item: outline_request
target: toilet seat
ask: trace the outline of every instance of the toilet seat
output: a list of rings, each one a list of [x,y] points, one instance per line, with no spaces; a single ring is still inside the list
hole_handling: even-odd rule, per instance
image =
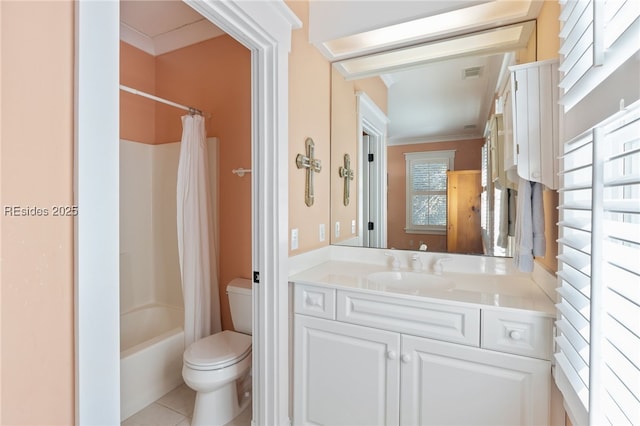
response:
[[[215,370],[224,368],[240,362],[251,353],[251,344],[252,340],[251,336],[231,331],[226,330],[219,333],[214,334],[199,340],[193,343],[185,350],[183,358],[185,366],[195,370]]]

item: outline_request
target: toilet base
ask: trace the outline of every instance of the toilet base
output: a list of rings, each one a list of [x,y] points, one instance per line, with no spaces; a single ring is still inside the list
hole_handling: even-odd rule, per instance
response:
[[[251,404],[252,379],[251,370],[251,356],[248,356],[237,364],[220,370],[204,371],[198,371],[183,367],[183,377],[187,385],[196,391],[196,396],[191,426],[222,426],[229,422],[236,417]]]
[[[251,394],[249,390],[239,395],[239,388],[238,383],[242,380],[237,380],[211,392],[197,392],[191,426],[222,426],[229,422],[239,415],[251,402]]]

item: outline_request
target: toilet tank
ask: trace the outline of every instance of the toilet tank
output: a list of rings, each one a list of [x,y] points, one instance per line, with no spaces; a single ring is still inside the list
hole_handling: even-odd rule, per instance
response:
[[[235,278],[227,285],[227,293],[229,301],[232,320],[235,331],[247,334],[252,334],[252,283],[249,279],[239,278]]]

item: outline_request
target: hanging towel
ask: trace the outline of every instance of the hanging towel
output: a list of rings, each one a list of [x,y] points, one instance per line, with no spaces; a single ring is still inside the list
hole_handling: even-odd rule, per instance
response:
[[[544,256],[546,252],[545,225],[543,195],[543,184],[536,182],[532,182],[532,196],[531,205],[533,229],[533,256]]]
[[[542,192],[542,184],[534,182],[530,182],[524,179],[519,180],[516,214],[515,244],[514,261],[519,270],[523,272],[529,272],[533,271],[533,260],[534,256],[544,256],[546,244],[544,234],[544,214]]]
[[[506,249],[508,244],[509,214],[509,198],[508,189],[502,189],[500,195],[500,203],[498,216],[499,226],[499,230],[497,239],[496,244],[500,247]]]
[[[517,204],[517,192],[515,189],[507,188],[508,198],[508,236],[515,237],[515,228]]]
[[[499,231],[497,241],[498,246],[506,249],[508,246],[508,237],[511,236],[511,237],[515,236],[516,206],[516,198],[517,191],[509,188],[506,188],[502,190],[499,209]]]

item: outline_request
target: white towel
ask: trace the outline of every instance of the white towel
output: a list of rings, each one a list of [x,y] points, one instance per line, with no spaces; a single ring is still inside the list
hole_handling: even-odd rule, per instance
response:
[[[516,192],[514,189],[506,188],[501,190],[501,195],[498,218],[499,222],[499,231],[497,241],[498,246],[506,249],[508,246],[508,236],[515,236],[516,206]]]
[[[505,188],[501,190],[500,195],[500,200],[499,213],[497,217],[499,222],[499,231],[497,239],[497,246],[506,249],[508,244],[509,216],[509,190]]]
[[[533,256],[544,256],[546,252],[545,225],[543,195],[543,184],[536,182],[532,182],[532,194],[531,205],[533,228]]]
[[[508,194],[508,236],[514,237],[515,235],[516,209],[517,203],[517,192],[515,189],[507,188]]]
[[[546,244],[544,233],[544,211],[542,191],[542,184],[520,179],[518,188],[515,241],[514,261],[519,270],[523,272],[529,272],[533,271],[533,260],[534,256],[544,256],[545,252]]]

